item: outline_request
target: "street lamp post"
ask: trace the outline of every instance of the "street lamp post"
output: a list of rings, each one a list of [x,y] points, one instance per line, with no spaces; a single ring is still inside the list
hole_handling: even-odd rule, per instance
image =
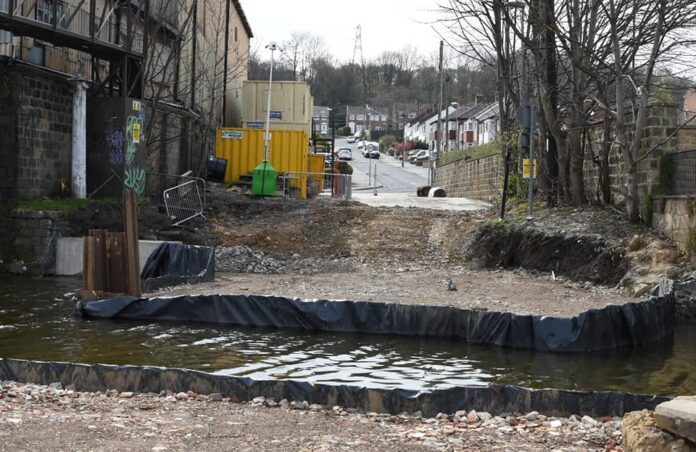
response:
[[[264,146],[264,162],[268,162],[269,154],[270,128],[270,119],[272,92],[273,69],[274,67],[274,52],[279,49],[276,43],[272,42],[265,47],[271,51],[270,66],[269,83],[267,101],[267,111]]]
[[[273,166],[269,163],[270,146],[270,119],[271,113],[272,87],[274,60],[274,52],[281,49],[274,43],[272,42],[265,47],[271,51],[269,82],[267,101],[267,110],[264,143],[264,152],[263,161],[252,171],[252,193],[255,195],[267,196],[274,195],[276,190],[277,172]]]

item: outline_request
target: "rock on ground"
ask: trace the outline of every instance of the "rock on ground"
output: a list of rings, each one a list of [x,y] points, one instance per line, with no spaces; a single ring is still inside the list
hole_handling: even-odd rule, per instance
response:
[[[657,428],[654,417],[654,413],[646,410],[628,413],[624,416],[622,424],[623,444],[623,450],[626,452],[651,452],[655,451],[666,452],[696,452],[696,447],[684,440]]]

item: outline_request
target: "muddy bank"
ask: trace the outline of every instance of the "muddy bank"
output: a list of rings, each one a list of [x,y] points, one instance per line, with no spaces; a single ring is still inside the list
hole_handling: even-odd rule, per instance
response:
[[[481,226],[475,234],[467,256],[480,267],[498,267],[509,268],[522,267],[562,275],[577,281],[589,281],[595,284],[614,286],[623,278],[629,269],[630,265],[623,248],[613,246],[603,239],[587,235],[572,235],[543,231],[521,224],[492,223]]]

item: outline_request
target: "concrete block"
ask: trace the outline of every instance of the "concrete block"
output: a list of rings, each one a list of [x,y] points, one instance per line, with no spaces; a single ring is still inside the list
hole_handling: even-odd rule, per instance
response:
[[[655,410],[655,421],[657,426],[680,437],[685,438],[696,444],[696,397],[692,396],[687,397],[678,397],[670,401],[658,405]]]
[[[655,451],[676,452],[696,452],[696,448],[692,447],[684,438],[676,438],[672,435],[656,427],[653,413],[643,409],[643,411],[626,413],[623,418],[622,426],[623,444],[622,444],[624,452],[651,452]]]
[[[80,237],[78,238],[59,238],[56,247],[56,265],[55,272],[56,276],[70,276],[82,274],[84,238]],[[165,243],[165,241],[139,240],[139,265],[141,271],[150,256],[160,244]],[[175,241],[168,241],[168,243],[180,244],[183,242]]]

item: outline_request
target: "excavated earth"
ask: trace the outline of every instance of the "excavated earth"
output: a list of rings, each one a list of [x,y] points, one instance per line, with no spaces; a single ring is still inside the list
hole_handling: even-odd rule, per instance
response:
[[[636,300],[662,277],[677,278],[688,273],[684,258],[673,245],[643,228],[628,224],[612,211],[590,208],[576,211],[560,209],[542,212],[532,223],[516,217],[513,210],[504,223],[497,220],[492,212],[462,212],[393,207],[379,208],[325,198],[308,201],[253,198],[221,190],[210,193],[206,222],[196,235],[215,238],[209,243],[217,246],[218,275],[214,283],[168,289],[162,292],[169,295],[197,293],[252,294],[277,295],[292,297],[441,305],[525,314],[572,316],[589,309]]]

